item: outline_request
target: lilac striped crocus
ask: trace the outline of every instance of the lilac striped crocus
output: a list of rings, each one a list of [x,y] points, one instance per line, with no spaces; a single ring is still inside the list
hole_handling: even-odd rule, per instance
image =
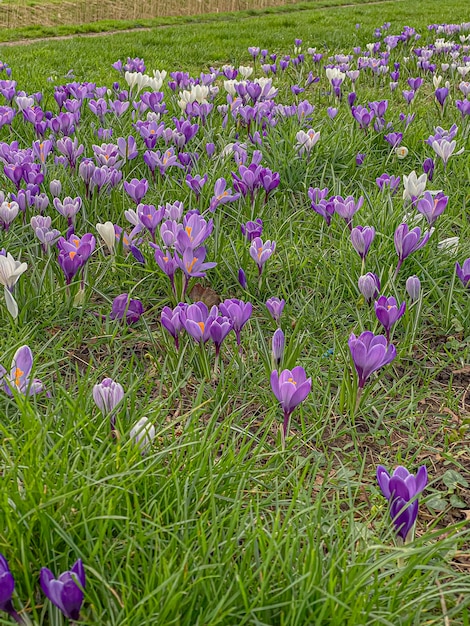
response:
[[[266,302],[266,307],[271,316],[276,323],[276,324],[280,325],[280,320],[284,307],[286,303],[284,299],[280,299],[277,297],[270,297]]]
[[[137,205],[139,205],[148,191],[149,185],[147,179],[140,180],[133,178],[130,182],[124,181],[124,189],[129,196],[135,203]]]
[[[447,206],[449,198],[441,193],[433,196],[430,192],[425,192],[422,198],[417,201],[416,208],[425,218],[430,227],[434,224],[438,217],[443,213]]]
[[[162,309],[161,316],[161,325],[167,330],[174,340],[176,350],[179,350],[179,336],[184,327],[181,313],[186,310],[189,304],[183,303],[178,303],[178,305],[173,309],[167,306]]]
[[[259,276],[261,276],[263,269],[264,265],[266,262],[274,252],[276,247],[276,242],[268,240],[264,243],[260,237],[256,237],[251,243],[250,249],[249,251],[250,255],[257,265],[258,267]]]
[[[363,196],[360,196],[356,204],[353,196],[347,196],[345,199],[341,196],[334,196],[334,208],[336,213],[342,217],[345,221],[349,229],[352,230],[352,219],[355,213],[362,207],[364,200]]]
[[[359,277],[358,282],[358,286],[359,290],[364,298],[368,304],[371,304],[374,299],[378,296],[381,286],[379,277],[375,273],[368,272],[368,273]]]

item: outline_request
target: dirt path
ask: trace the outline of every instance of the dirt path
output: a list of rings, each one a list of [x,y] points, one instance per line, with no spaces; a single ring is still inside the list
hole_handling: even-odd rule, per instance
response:
[[[26,45],[40,43],[50,41],[58,41],[76,38],[86,38],[110,36],[126,33],[139,32],[146,32],[161,28],[168,28],[174,26],[178,27],[188,25],[184,20],[181,23],[165,24],[156,25],[151,27],[138,27],[119,30],[85,33],[80,33],[58,36],[25,39],[21,39],[14,41],[0,42],[0,47],[8,47]],[[357,6],[385,4],[403,2],[406,0],[374,0],[367,2],[347,3],[329,6],[321,6],[317,7],[313,6],[310,10],[326,10],[347,8],[351,8]],[[202,19],[197,23],[205,24],[203,23],[223,22],[227,20],[221,19],[214,20]],[[241,16],[240,20],[250,20],[259,17],[259,15]],[[297,9],[293,7],[292,10],[283,12],[283,14],[288,13],[302,12],[307,9]],[[276,13],[270,13],[271,16]]]

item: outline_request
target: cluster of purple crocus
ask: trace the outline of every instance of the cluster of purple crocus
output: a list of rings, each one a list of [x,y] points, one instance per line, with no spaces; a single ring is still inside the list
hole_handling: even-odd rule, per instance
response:
[[[86,576],[82,561],[78,559],[70,570],[63,572],[57,579],[48,567],[43,567],[40,572],[40,585],[43,592],[50,602],[58,608],[67,619],[75,621],[80,620],[80,612],[83,602],[86,583]],[[0,553],[0,610],[4,611],[19,624],[26,624],[23,618],[14,608],[12,598],[15,585],[15,581],[5,557]]]

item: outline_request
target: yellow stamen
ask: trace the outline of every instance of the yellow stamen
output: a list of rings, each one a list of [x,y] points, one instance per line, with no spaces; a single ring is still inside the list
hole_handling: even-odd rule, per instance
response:
[[[15,372],[14,379],[15,377],[15,383],[16,387],[19,387],[20,385],[20,380],[24,373],[20,368],[16,367]]]
[[[205,323],[203,322],[197,322],[197,323],[200,328],[202,333],[204,332],[205,328]]]

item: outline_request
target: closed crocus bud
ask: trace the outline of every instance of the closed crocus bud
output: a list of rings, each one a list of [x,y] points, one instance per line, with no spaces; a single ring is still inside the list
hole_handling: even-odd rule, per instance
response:
[[[59,197],[61,194],[62,188],[61,181],[56,179],[55,179],[51,181],[49,186],[50,192],[54,197]]]
[[[238,271],[238,281],[242,289],[246,289],[247,285],[246,275],[243,269],[241,267]]]
[[[111,415],[111,429],[114,430],[115,420],[114,416],[112,414],[117,405],[121,402],[124,396],[124,391],[121,385],[110,378],[106,378],[100,383],[95,385],[93,389],[93,399],[103,415]]]
[[[274,320],[279,326],[280,323],[280,318],[282,314],[285,304],[285,300],[277,297],[270,297],[266,302],[266,306],[270,314]]]
[[[82,562],[79,558],[69,571],[60,574],[59,578],[55,579],[54,574],[46,567],[42,568],[40,574],[40,584],[43,591],[46,596],[63,614],[67,619],[75,621],[80,620],[80,610],[83,602],[86,579]]]
[[[359,277],[358,282],[358,286],[359,290],[368,304],[369,304],[376,298],[379,293],[380,289],[380,281],[377,275],[369,271],[368,273],[364,275]]]
[[[285,343],[285,337],[283,332],[279,327],[274,333],[272,340],[272,354],[274,362],[277,368],[280,365],[284,351]]]
[[[146,454],[150,446],[156,435],[156,431],[154,425],[149,421],[147,417],[142,417],[132,428],[129,434],[130,439],[134,442],[134,444],[140,448],[142,455]]]
[[[409,277],[406,282],[406,290],[412,302],[418,301],[420,295],[421,285],[420,281],[418,277],[414,275]]]
[[[108,221],[103,224],[99,223],[95,226],[97,231],[104,241],[110,253],[113,254],[116,240],[116,236],[113,222]]]

